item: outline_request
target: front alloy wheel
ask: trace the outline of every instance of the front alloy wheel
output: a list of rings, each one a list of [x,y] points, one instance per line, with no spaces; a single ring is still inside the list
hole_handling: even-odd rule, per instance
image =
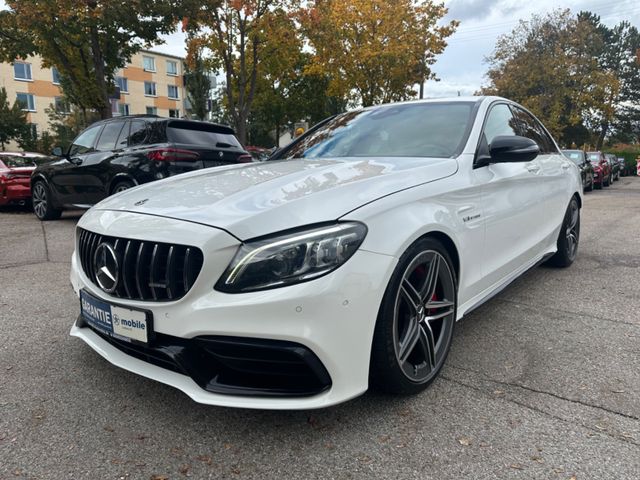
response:
[[[417,393],[427,387],[435,378],[442,367],[450,348],[455,320],[456,304],[456,282],[451,260],[445,248],[434,239],[427,238],[418,241],[402,257],[385,293],[375,331],[372,351],[371,378],[373,384],[380,389],[392,393]]]
[[[49,189],[43,181],[36,181],[32,189],[32,204],[34,212],[38,219],[43,220],[51,220],[60,218],[62,212],[51,205]]]

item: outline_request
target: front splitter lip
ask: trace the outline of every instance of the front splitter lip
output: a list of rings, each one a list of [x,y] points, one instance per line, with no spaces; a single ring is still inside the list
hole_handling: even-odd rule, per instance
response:
[[[204,390],[189,377],[154,365],[132,357],[122,352],[104,340],[89,328],[80,328],[75,324],[71,327],[70,335],[81,339],[100,355],[112,364],[125,370],[176,388],[184,393],[197,403],[226,407],[249,409],[280,410],[299,410],[323,408],[347,401],[360,395],[364,392],[354,392],[351,396],[336,398],[331,389],[316,396],[301,398],[281,398],[273,399],[261,397],[252,397],[214,394]]]

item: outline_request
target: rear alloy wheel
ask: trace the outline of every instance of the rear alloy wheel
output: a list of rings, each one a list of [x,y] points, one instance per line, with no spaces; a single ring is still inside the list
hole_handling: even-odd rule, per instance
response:
[[[54,208],[51,203],[51,194],[47,185],[41,180],[35,182],[32,188],[32,204],[35,215],[42,221],[59,219],[62,213],[62,210]]]
[[[606,178],[606,182],[604,179],[603,182],[603,186],[605,187],[609,187],[612,182],[612,178],[611,174]]]
[[[567,209],[559,235],[557,242],[557,252],[547,261],[551,265],[564,268],[570,266],[574,261],[577,255],[580,231],[580,209],[576,197],[573,197]]]
[[[402,256],[386,290],[379,313],[373,339],[370,376],[372,385],[385,392],[410,394],[422,391],[435,379],[443,365],[450,349],[455,321],[457,289],[454,270],[447,250],[436,239],[426,238],[418,241]]]
[[[589,184],[585,189],[585,191],[589,191],[587,192],[593,191],[594,187],[594,181],[593,177],[592,177]]]
[[[118,182],[112,189],[112,190],[111,194],[115,194],[129,189],[135,186],[133,182],[126,180],[125,180]]]

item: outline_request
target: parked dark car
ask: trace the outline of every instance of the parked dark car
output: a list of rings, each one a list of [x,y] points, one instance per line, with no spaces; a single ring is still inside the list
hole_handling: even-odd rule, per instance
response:
[[[150,116],[127,116],[101,121],[93,124],[80,134],[65,153],[58,147],[53,153],[61,158],[37,168],[33,173],[31,185],[34,211],[39,219],[46,220],[59,218],[63,209],[71,207],[87,208],[110,195],[144,183],[199,169],[252,161],[252,157],[243,148],[230,127],[210,123]]]
[[[626,165],[626,160],[622,157],[617,157],[617,160],[620,166],[620,176],[626,176],[630,173],[628,173],[628,169]]]
[[[612,174],[612,181],[617,181],[618,179],[619,181],[621,168],[617,158],[614,154],[605,154],[605,156],[609,162],[611,166]]]
[[[586,191],[592,191],[594,186],[594,169],[591,163],[588,159],[585,152],[581,150],[562,150],[562,153],[579,167],[581,175],[583,190]]]
[[[599,189],[604,186],[607,187],[612,183],[612,175],[611,166],[602,152],[597,151],[597,152],[587,152],[587,158],[591,163],[594,169],[594,186]]]

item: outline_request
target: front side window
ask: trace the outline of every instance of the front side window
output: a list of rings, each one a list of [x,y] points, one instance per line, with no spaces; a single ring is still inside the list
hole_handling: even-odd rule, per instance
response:
[[[115,79],[117,87],[119,88],[121,93],[127,93],[128,91],[128,79],[125,77],[119,76],[115,78]]]
[[[107,123],[101,133],[98,142],[96,146],[96,150],[101,151],[110,151],[115,149],[115,145],[124,124],[124,122],[120,121],[112,121],[114,122]]]
[[[498,104],[493,106],[487,116],[484,128],[484,139],[489,146],[496,136],[517,136],[517,127],[515,119],[509,106],[505,104]]]
[[[514,106],[514,115],[518,120],[520,128],[520,135],[529,138],[537,143],[540,149],[540,153],[558,153],[553,142],[544,129],[532,115],[520,108]]]
[[[14,78],[18,80],[32,80],[31,64],[22,62],[14,62]]]
[[[154,72],[156,71],[155,65],[155,61],[154,57],[144,56],[143,57],[143,67],[145,71],[149,71]]]
[[[22,110],[34,112],[35,110],[35,99],[33,94],[25,93],[17,93],[16,100],[21,106]]]
[[[155,82],[151,82],[145,81],[144,83],[144,87],[145,95],[148,96],[156,96],[156,84]]]
[[[167,74],[170,75],[178,75],[178,69],[177,62],[168,60],[166,62]]]
[[[178,87],[175,85],[168,85],[168,97],[171,99],[178,99]]]
[[[394,104],[348,112],[337,116],[318,128],[303,136],[278,158],[376,157],[425,157],[448,158],[459,154],[467,140],[473,116],[475,102],[462,102],[438,102],[403,104]]]
[[[60,75],[58,70],[54,65],[51,69],[52,75],[52,83],[56,84],[60,84]]]
[[[94,151],[94,147],[98,134],[102,128],[102,124],[89,128],[80,134],[74,141],[70,148],[69,152],[69,156],[74,157],[72,156],[79,155],[89,153]]]

